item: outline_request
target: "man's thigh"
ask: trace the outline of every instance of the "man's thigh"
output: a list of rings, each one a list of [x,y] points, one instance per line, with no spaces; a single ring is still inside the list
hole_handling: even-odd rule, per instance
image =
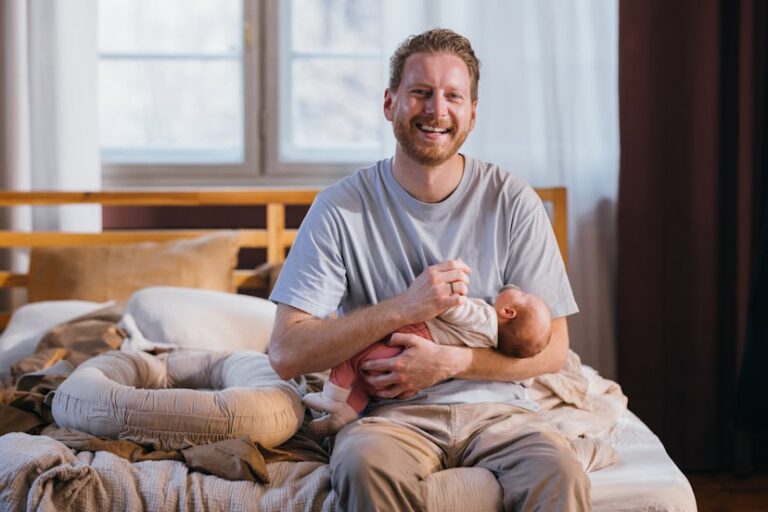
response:
[[[423,478],[442,467],[442,453],[438,446],[422,434],[418,430],[396,420],[374,416],[363,418],[343,428],[335,438],[331,459],[331,470],[335,471],[340,465],[361,464],[355,460],[362,459],[368,463],[391,469],[392,473],[398,472]]]
[[[441,452],[433,443],[412,429],[383,418],[364,418],[345,427],[336,436],[330,463],[332,485],[338,496],[343,509],[350,510],[420,510],[424,508],[425,494],[422,482],[427,476],[441,468]]]
[[[502,486],[505,509],[524,510],[538,508],[564,510],[589,510],[589,480],[574,455],[567,440],[561,436],[555,427],[535,413],[511,406],[506,410],[496,407],[483,414],[469,406],[462,414],[478,419],[473,426],[467,421],[467,427],[475,430],[461,451],[458,463],[463,466],[483,467],[493,472]]]
[[[498,457],[522,451],[528,452],[537,442],[533,441],[543,433],[548,433],[546,444],[553,444],[569,448],[568,443],[551,423],[543,419],[537,413],[510,404],[463,404],[454,406],[458,423],[463,431],[457,435],[467,442],[460,448],[457,463],[462,466],[489,465]]]

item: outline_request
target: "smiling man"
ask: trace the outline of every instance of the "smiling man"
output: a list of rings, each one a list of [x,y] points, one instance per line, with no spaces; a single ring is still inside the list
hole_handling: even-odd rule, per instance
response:
[[[569,345],[566,317],[577,310],[546,212],[532,188],[497,166],[458,153],[476,121],[479,63],[467,39],[449,30],[435,29],[406,39],[391,58],[390,81],[384,97],[384,115],[392,124],[397,143],[394,156],[362,170],[321,192],[306,217],[270,298],[279,304],[269,354],[273,367],[284,378],[331,368],[403,326],[432,319],[468,296],[491,300],[502,285],[514,284],[546,300],[554,317],[549,345],[533,358],[515,359],[493,349],[438,345],[415,334],[394,334],[389,343],[403,348],[398,356],[365,362],[366,380],[377,396],[363,418],[338,433],[331,459],[332,483],[344,510],[424,510],[423,480],[430,473],[453,466],[476,466],[490,469],[500,482],[505,510],[589,510],[589,481],[561,436],[536,414],[536,405],[527,400],[524,388],[515,382],[562,368]]]

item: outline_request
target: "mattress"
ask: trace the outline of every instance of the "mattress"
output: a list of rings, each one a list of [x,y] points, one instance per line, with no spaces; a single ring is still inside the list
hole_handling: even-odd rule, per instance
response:
[[[606,468],[589,474],[592,485],[593,510],[619,512],[629,511],[668,512],[695,512],[697,508],[694,494],[689,482],[667,453],[659,438],[631,411],[627,410],[622,414],[610,435],[611,442],[620,457],[618,462]]]

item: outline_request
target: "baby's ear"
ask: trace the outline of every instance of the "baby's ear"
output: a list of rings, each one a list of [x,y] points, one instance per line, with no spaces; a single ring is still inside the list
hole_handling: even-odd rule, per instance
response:
[[[510,320],[515,318],[517,315],[517,311],[515,307],[511,305],[504,306],[499,309],[499,313],[502,317]]]

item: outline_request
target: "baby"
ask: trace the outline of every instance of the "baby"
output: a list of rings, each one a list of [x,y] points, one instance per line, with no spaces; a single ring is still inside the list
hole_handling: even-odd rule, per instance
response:
[[[461,345],[471,347],[494,347],[503,354],[519,358],[531,357],[539,353],[548,344],[551,332],[551,315],[548,305],[539,297],[526,293],[514,285],[506,285],[500,289],[493,307],[481,299],[464,298],[460,304],[449,309],[434,319],[403,327],[395,332],[415,334],[443,345]],[[309,423],[309,434],[320,438],[335,434],[345,425],[357,419],[368,403],[372,390],[362,377],[361,365],[367,360],[392,357],[400,353],[403,348],[390,346],[383,340],[371,345],[343,363],[333,368],[322,392],[306,394],[303,400],[308,407],[329,413]]]

